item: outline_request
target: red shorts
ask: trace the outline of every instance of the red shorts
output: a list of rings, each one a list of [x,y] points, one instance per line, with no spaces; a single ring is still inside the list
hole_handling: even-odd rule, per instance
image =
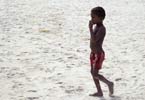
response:
[[[104,61],[105,57],[105,53],[103,52],[95,54],[96,53],[91,52],[90,57],[90,61],[91,67],[93,67],[94,69],[94,67],[99,70],[100,69],[101,69],[103,61]]]

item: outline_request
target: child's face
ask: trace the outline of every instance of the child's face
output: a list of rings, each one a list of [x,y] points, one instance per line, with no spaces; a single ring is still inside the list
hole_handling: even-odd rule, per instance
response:
[[[91,20],[93,23],[94,24],[100,23],[102,20],[96,15],[92,13],[91,14]]]

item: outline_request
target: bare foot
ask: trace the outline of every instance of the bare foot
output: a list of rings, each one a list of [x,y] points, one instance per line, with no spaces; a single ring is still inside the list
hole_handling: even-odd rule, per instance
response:
[[[103,93],[97,93],[99,92],[88,95],[91,96],[102,97],[103,95]]]
[[[111,82],[108,84],[109,92],[109,96],[112,96],[114,92],[114,84],[115,83]]]

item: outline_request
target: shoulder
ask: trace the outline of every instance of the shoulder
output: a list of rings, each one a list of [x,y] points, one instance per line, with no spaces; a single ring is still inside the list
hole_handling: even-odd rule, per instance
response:
[[[106,31],[106,27],[103,25],[99,27],[99,31],[100,30]]]
[[[106,32],[106,28],[103,24],[102,26],[100,26],[98,30],[100,30],[98,31],[105,34]]]

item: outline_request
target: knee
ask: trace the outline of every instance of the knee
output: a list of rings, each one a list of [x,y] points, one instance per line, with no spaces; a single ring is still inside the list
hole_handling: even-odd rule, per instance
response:
[[[90,72],[93,76],[95,72],[95,71],[92,67],[91,69]]]
[[[93,73],[93,76],[98,79],[99,79],[99,74],[97,73]]]
[[[93,77],[99,77],[99,75],[95,70],[91,70],[90,72]]]

